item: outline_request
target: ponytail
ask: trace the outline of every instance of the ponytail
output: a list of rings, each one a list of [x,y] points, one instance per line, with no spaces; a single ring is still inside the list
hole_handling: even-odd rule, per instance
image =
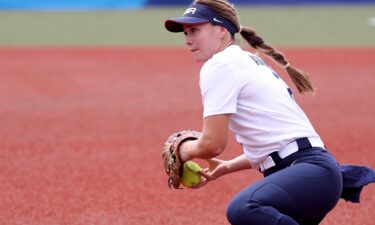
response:
[[[259,36],[258,36],[254,30],[248,27],[244,27],[240,26],[239,32],[244,39],[254,48],[260,51],[270,57],[274,60],[280,65],[284,67],[295,85],[300,93],[303,94],[309,92],[313,93],[315,89],[314,88],[310,80],[308,75],[304,72],[296,68],[291,66],[290,64],[281,53],[277,51],[271,46],[264,42],[264,40]]]

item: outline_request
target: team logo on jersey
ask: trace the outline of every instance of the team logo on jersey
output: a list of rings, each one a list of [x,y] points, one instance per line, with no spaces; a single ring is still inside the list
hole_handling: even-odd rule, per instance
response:
[[[196,8],[189,8],[184,12],[184,16],[186,14],[194,14],[196,10]]]

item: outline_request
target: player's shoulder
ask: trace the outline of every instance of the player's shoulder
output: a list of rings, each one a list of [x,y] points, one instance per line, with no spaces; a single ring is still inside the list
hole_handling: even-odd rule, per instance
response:
[[[230,67],[234,60],[241,52],[242,51],[240,47],[236,45],[231,45],[222,51],[215,54],[208,60],[205,63],[202,67],[202,70],[205,71],[220,70],[218,71],[225,69],[226,67]]]
[[[230,45],[220,52],[213,55],[213,57],[209,60],[214,61],[218,61],[224,63],[229,63],[233,62],[236,58],[241,57],[244,53],[240,46],[236,45]]]
[[[200,73],[201,77],[204,76],[212,76],[217,77],[221,75],[222,74],[228,74],[229,70],[229,65],[227,61],[221,60],[218,58],[212,58],[206,62],[202,67]]]

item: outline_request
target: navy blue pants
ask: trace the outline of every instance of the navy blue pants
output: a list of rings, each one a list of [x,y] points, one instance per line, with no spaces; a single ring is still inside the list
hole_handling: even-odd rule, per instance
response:
[[[337,203],[340,197],[342,189],[342,176],[338,164],[331,154],[321,148],[311,148],[296,153],[282,160],[277,166],[265,171],[265,178],[246,188],[237,194],[232,200],[228,206],[227,211],[227,218],[231,224],[252,225],[318,225],[325,216]]]

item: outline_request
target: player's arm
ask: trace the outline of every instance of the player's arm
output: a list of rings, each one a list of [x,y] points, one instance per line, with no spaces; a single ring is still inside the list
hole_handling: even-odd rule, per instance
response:
[[[252,167],[249,161],[245,155],[246,154],[243,154],[231,160],[227,161],[225,166],[227,171],[226,172],[226,173],[230,173],[246,169],[251,169]]]
[[[244,154],[241,155],[233,159],[227,161],[214,158],[207,160],[209,167],[200,171],[200,174],[208,180],[213,180],[217,178],[226,174],[235,172],[246,169],[251,169],[252,167],[250,163]]]
[[[244,154],[241,155],[231,160],[226,161],[214,158],[207,160],[209,167],[201,170],[198,172],[203,178],[199,184],[192,186],[192,188],[199,188],[204,186],[209,182],[218,178],[224,175],[238,171],[246,169],[251,169],[252,167],[250,163]]]
[[[185,142],[181,145],[180,150],[181,159],[184,161],[190,160],[194,158],[207,159],[213,158],[221,154],[224,150],[226,146],[228,138],[228,128],[229,114],[222,114],[220,115],[216,115],[205,117],[203,123],[202,135],[198,140],[190,141]]]
[[[208,180],[213,180],[223,175],[235,172],[246,169],[251,169],[252,167],[250,163],[244,154],[241,155],[231,160],[227,160],[227,161],[214,158],[212,159],[207,160],[209,167],[206,169],[200,171],[200,174]]]

